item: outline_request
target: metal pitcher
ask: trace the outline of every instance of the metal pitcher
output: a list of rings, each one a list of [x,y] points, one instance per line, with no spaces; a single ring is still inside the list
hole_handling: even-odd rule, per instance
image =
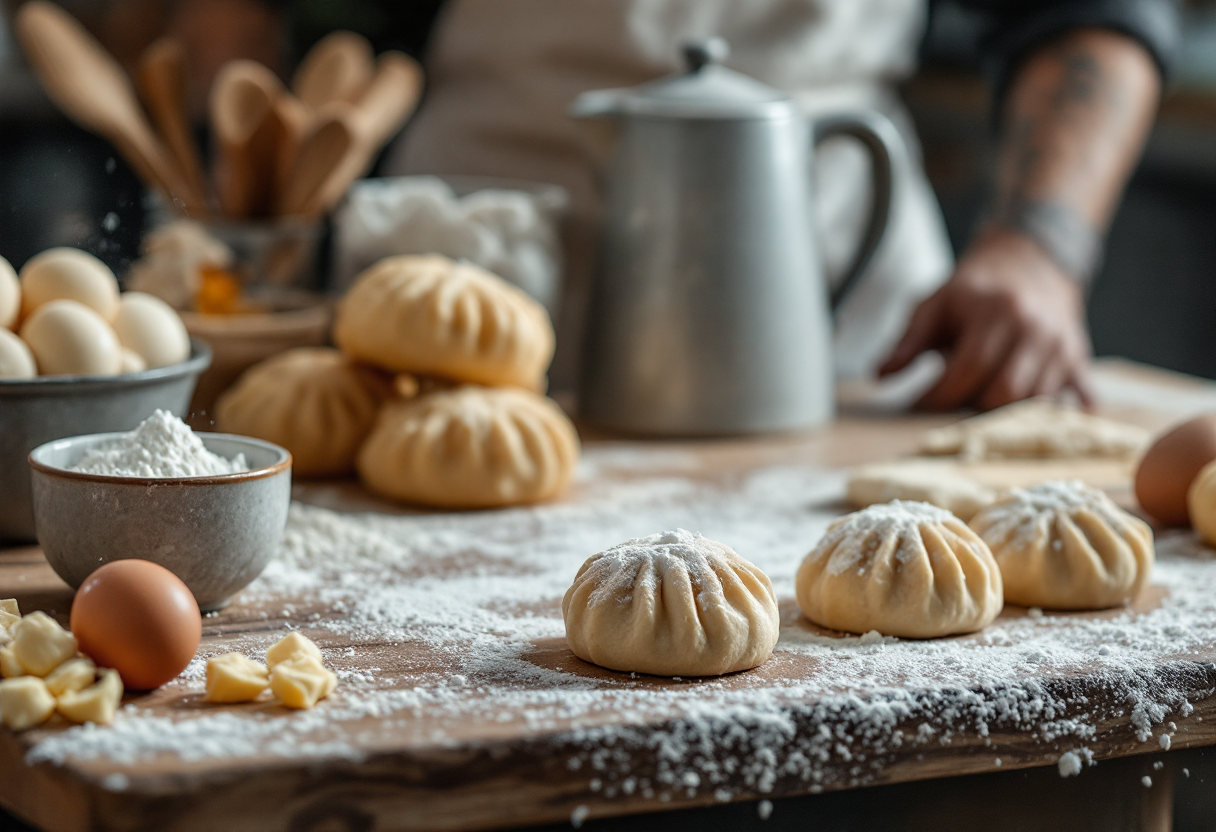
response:
[[[728,50],[721,38],[686,45],[687,71],[635,88],[585,92],[573,103],[572,116],[585,120],[602,165],[605,211],[588,316],[579,408],[584,419],[607,428],[652,435],[736,434],[798,428],[826,422],[834,413],[831,313],[864,270],[885,234],[892,193],[892,165],[905,152],[897,129],[880,113],[864,111],[810,120],[786,94],[720,65]],[[814,234],[811,159],[815,145],[838,134],[859,138],[872,159],[875,189],[869,221],[858,253],[835,292],[829,293]]]

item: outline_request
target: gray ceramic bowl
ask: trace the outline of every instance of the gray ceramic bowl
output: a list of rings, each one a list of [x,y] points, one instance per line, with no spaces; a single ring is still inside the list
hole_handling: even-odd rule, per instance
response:
[[[167,410],[182,418],[186,415],[198,377],[211,364],[211,351],[201,342],[193,339],[191,359],[177,365],[110,377],[50,376],[24,380],[0,379],[0,540],[32,542],[35,538],[30,472],[26,459],[33,449],[54,439],[93,433],[132,430],[157,409]]]
[[[290,500],[291,454],[280,446],[248,437],[210,433],[198,434],[208,450],[230,459],[243,452],[251,470],[245,473],[183,478],[144,478],[91,475],[70,470],[87,450],[123,434],[113,433],[73,437],[46,443],[29,454],[38,540],[52,568],[75,589],[98,567],[115,559],[138,558],[158,563],[178,575],[191,590],[203,611],[226,607],[232,596],[256,578],[276,552],[285,527]]]

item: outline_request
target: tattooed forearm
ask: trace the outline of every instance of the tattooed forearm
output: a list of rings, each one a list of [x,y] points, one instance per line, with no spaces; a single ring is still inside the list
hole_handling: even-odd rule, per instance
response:
[[[1083,29],[1029,57],[1011,84],[1002,126],[995,200],[990,216],[992,224],[1033,238],[1066,272],[1083,281],[1094,273],[1101,257],[1101,239],[1126,180],[1145,140],[1159,92],[1159,75],[1146,51],[1130,38],[1111,32]]]

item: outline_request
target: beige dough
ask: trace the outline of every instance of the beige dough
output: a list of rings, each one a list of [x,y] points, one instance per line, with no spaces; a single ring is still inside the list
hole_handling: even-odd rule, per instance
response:
[[[381,404],[390,391],[388,380],[374,370],[357,365],[333,348],[296,348],[273,357],[247,370],[233,387],[219,398],[216,408],[216,426],[219,431],[251,436],[281,445],[293,454],[293,471],[302,477],[336,476],[352,472],[359,447],[370,433]]]
[[[583,564],[561,603],[569,648],[581,659],[614,670],[665,676],[711,676],[749,669],[766,662],[778,640],[780,619],[774,591],[766,574],[725,545],[684,530],[676,530],[630,540],[591,557]]]
[[[1056,459],[1090,457],[1132,458],[1149,442],[1149,432],[1139,427],[1101,418],[1045,400],[1029,400],[928,432],[922,443],[922,453],[934,455],[955,455],[965,460],[1033,458]]]
[[[490,385],[512,385],[540,391],[554,351],[554,333],[545,308],[516,287],[481,268],[435,255],[387,257],[364,272],[338,307],[334,329],[334,342],[351,356],[395,371],[440,376],[458,381]]]
[[[1005,601],[1026,606],[1073,610],[1102,609],[1123,604],[1134,598],[1148,582],[1154,558],[1153,535],[1148,525],[1119,508],[1105,493],[1076,481],[1043,483],[1025,490],[1016,489],[974,517],[970,525],[987,542],[1002,572]]]
[[[395,500],[445,508],[478,508],[530,503],[557,496],[567,487],[580,454],[576,430],[558,406],[547,398],[520,389],[464,387],[425,394],[409,401],[389,403],[382,411],[373,431],[359,453],[357,465],[361,478],[372,490]]]
[[[1201,538],[1210,545],[1216,546],[1216,462],[1206,464],[1189,487],[1187,496],[1188,510],[1192,526]]]
[[[989,548],[970,528],[946,510],[921,502],[898,501],[869,507],[836,520],[799,567],[795,584],[798,604],[809,620],[824,627],[855,633],[875,631],[885,635],[915,638],[929,638],[976,631],[993,621],[1003,608],[1001,575]]]
[[[856,510],[870,505],[898,500],[925,502],[947,510],[965,522],[996,499],[996,492],[937,463],[904,462],[864,466],[853,470],[848,481],[847,500]]]

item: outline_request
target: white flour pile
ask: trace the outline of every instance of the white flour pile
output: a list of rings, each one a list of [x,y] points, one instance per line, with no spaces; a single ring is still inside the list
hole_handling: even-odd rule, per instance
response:
[[[199,437],[181,420],[169,412],[159,409],[133,431],[87,451],[71,470],[96,475],[153,478],[199,477],[244,472],[250,469],[241,453],[230,460],[208,451]]]
[[[899,754],[928,755],[954,742],[991,743],[991,764],[1000,765],[1005,735],[1058,761],[1062,775],[1079,773],[1107,719],[1127,725],[1110,736],[1158,751],[1196,718],[1191,704],[1212,694],[1216,679],[1210,660],[1216,629],[1216,554],[1180,537],[1161,542],[1155,580],[1167,595],[1151,613],[1094,616],[1022,615],[1004,617],[975,637],[918,642],[879,637],[828,637],[806,626],[792,601],[795,569],[832,520],[845,483],[840,472],[785,465],[708,483],[691,463],[662,456],[650,478],[626,483],[621,474],[643,469],[637,449],[590,449],[573,500],[550,506],[454,515],[346,515],[295,504],[280,556],[239,600],[268,619],[266,631],[221,646],[257,656],[293,626],[322,643],[338,634],[355,646],[324,651],[343,679],[336,696],[311,712],[288,715],[260,708],[216,711],[175,707],[172,719],[128,705],[111,728],[76,728],[46,733],[30,753],[30,761],[103,758],[129,763],[164,754],[193,759],[260,754],[355,759],[401,745],[460,748],[470,724],[552,735],[544,748],[604,799],[631,794],[662,800],[702,795],[728,801],[741,788],[762,793],[871,782]],[[615,544],[670,528],[692,529],[730,546],[769,573],[782,604],[783,630],[771,662],[751,672],[710,680],[659,680],[620,674],[601,679],[564,651],[560,600],[584,559]],[[180,698],[202,694],[205,654],[167,692]],[[1083,691],[1068,674],[1080,669],[1100,680]],[[129,785],[121,774],[105,781],[114,790]]]

